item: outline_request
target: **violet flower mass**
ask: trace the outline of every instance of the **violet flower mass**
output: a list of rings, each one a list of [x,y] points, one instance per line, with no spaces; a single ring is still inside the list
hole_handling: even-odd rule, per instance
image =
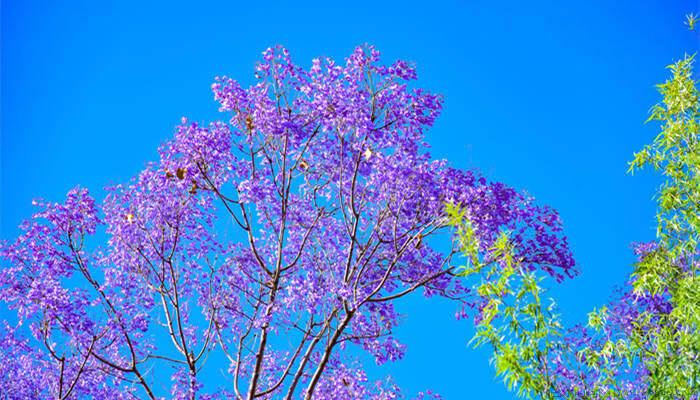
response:
[[[159,149],[160,158],[128,183],[108,188],[108,196],[98,205],[85,188],[72,189],[63,203],[37,202],[37,214],[21,226],[22,235],[1,248],[0,299],[17,317],[0,326],[0,391],[12,399],[41,398],[78,399],[166,398],[179,399],[393,399],[406,397],[389,378],[372,381],[355,355],[364,350],[379,364],[402,359],[405,348],[392,334],[401,320],[393,301],[418,291],[425,295],[452,298],[467,312],[478,312],[478,294],[470,292],[455,274],[454,256],[459,250],[445,219],[445,203],[458,204],[467,211],[485,255],[503,230],[510,232],[517,255],[526,268],[542,270],[559,280],[574,274],[574,262],[555,210],[534,204],[532,199],[501,183],[491,183],[474,172],[450,168],[445,160],[431,160],[424,135],[442,110],[442,97],[409,85],[417,76],[414,67],[404,61],[382,66],[377,49],[361,45],[341,65],[330,59],[314,59],[308,71],[294,64],[284,47],[269,48],[256,68],[256,83],[246,89],[229,77],[217,78],[212,88],[224,120],[206,125],[183,119],[173,138]],[[217,387],[202,383],[203,374],[220,374]],[[426,391],[419,398],[438,396]]]

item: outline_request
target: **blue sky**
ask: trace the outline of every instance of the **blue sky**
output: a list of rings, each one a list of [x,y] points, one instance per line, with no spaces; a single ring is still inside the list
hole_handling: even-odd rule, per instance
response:
[[[228,75],[250,83],[254,64],[264,49],[278,43],[288,47],[296,61],[306,66],[317,55],[342,59],[359,43],[375,44],[387,62],[400,58],[417,63],[420,86],[445,95],[445,112],[428,135],[434,157],[447,158],[456,166],[478,169],[489,177],[524,190],[560,211],[582,275],[552,291],[567,322],[580,321],[592,307],[605,302],[615,284],[622,283],[632,260],[629,243],[653,239],[654,215],[653,191],[657,182],[651,174],[626,175],[627,160],[656,134],[657,126],[643,124],[650,106],[659,100],[653,85],[667,78],[664,66],[698,48],[698,36],[683,27],[683,15],[699,6],[692,0],[487,1],[479,0],[416,2],[312,2],[274,1],[120,2],[4,0],[2,4],[0,238],[7,239],[16,234],[16,226],[30,214],[32,197],[60,200],[74,184],[86,186],[99,195],[104,184],[124,182],[157,156],[155,148],[169,137],[183,114],[195,120],[210,120],[218,117],[209,87],[215,75]],[[406,360],[383,369],[410,393],[430,387],[451,399],[512,399],[493,377],[486,352],[469,350],[465,344],[471,334],[468,324],[454,322],[452,307],[438,302],[405,301],[407,319],[398,336],[409,346]]]

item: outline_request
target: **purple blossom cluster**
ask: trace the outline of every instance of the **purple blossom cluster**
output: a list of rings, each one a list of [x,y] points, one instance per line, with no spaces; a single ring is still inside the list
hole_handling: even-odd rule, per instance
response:
[[[183,120],[172,139],[159,149],[160,158],[127,184],[111,187],[100,206],[80,187],[71,191],[63,204],[41,203],[33,219],[22,226],[22,236],[1,249],[0,300],[17,313],[17,324],[6,323],[2,329],[1,390],[12,398],[122,398],[343,399],[399,399],[404,394],[389,380],[372,381],[352,353],[361,348],[379,364],[400,360],[406,349],[392,333],[401,320],[393,301],[417,291],[473,305],[475,296],[454,275],[458,243],[440,247],[434,236],[451,237],[444,210],[446,202],[458,203],[468,212],[483,251],[487,254],[501,231],[510,231],[523,266],[542,270],[559,280],[574,274],[574,262],[555,211],[500,183],[490,183],[474,172],[450,168],[445,160],[431,160],[424,134],[442,110],[442,97],[411,86],[417,75],[414,67],[402,60],[385,67],[376,48],[361,45],[341,65],[330,59],[315,59],[307,71],[294,64],[284,47],[269,48],[256,68],[256,83],[246,89],[230,77],[217,78],[212,88],[225,121],[204,125]],[[228,368],[213,368],[209,357],[227,360]],[[201,376],[223,372],[217,386]],[[107,235],[102,247],[86,244]]]

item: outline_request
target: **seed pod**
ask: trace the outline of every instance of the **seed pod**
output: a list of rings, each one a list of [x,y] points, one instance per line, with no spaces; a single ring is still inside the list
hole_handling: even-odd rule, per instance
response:
[[[420,234],[419,234],[416,241],[415,246],[416,249],[419,249],[422,245],[422,240],[423,236]]]
[[[186,169],[184,168],[178,168],[176,172],[177,177],[181,180],[184,179],[186,173]]]

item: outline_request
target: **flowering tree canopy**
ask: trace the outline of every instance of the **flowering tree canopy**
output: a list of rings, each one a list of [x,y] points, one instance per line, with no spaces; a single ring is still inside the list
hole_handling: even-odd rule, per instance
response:
[[[314,59],[308,71],[294,64],[285,48],[267,49],[255,71],[256,83],[246,89],[228,77],[217,78],[212,88],[225,120],[205,125],[183,119],[173,138],[159,149],[160,158],[127,184],[107,188],[108,195],[100,205],[82,187],[71,190],[63,203],[37,202],[38,213],[21,227],[21,237],[2,246],[3,268],[0,273],[0,300],[17,315],[0,327],[0,390],[12,399],[33,398],[314,399],[392,399],[404,396],[389,379],[372,382],[353,353],[364,350],[379,363],[401,359],[405,347],[391,335],[400,320],[393,301],[414,292],[454,299],[466,311],[485,296],[466,289],[450,260],[460,248],[447,222],[445,204],[459,205],[468,214],[481,251],[488,252],[504,230],[510,232],[523,267],[561,279],[574,274],[574,263],[556,213],[502,183],[489,183],[475,172],[453,169],[444,160],[431,160],[424,136],[441,111],[442,98],[409,85],[416,77],[415,68],[403,61],[383,66],[374,47],[358,47],[341,66],[330,59]],[[204,373],[220,376],[216,388],[200,379]],[[443,233],[448,240],[432,239]]]

